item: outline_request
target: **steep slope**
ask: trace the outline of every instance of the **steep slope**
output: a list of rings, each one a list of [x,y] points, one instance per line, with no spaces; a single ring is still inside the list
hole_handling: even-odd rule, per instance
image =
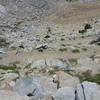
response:
[[[48,16],[46,20],[48,20],[54,22],[58,24],[58,23],[63,24],[74,23],[81,22],[93,19],[94,18],[100,18],[100,12],[99,14],[100,10],[100,2],[88,2],[84,3],[69,3],[68,5],[68,3],[64,5],[63,6],[56,9],[53,13]]]
[[[47,13],[47,12],[55,7],[60,4],[65,3],[65,0],[0,0],[0,4],[7,7],[8,9],[11,8],[13,9],[11,10],[15,10],[20,12],[24,12],[25,14],[25,12],[38,13]]]

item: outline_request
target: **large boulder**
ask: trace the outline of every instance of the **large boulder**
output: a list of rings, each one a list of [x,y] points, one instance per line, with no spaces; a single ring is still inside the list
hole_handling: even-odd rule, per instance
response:
[[[78,64],[81,66],[91,66],[91,67],[95,64],[93,60],[92,59],[85,56],[81,57],[78,59]]]
[[[36,99],[42,98],[47,95],[51,95],[51,94],[55,93],[56,89],[56,84],[54,83],[53,82],[52,78],[43,77],[39,76],[35,76],[34,74],[34,76],[26,78],[16,83],[16,85],[14,87],[14,91],[18,92],[19,94],[23,96],[24,95],[26,95],[30,97],[32,96],[33,97]]]
[[[100,66],[99,65],[95,63],[95,61],[88,57],[84,56],[82,58],[81,56],[78,60],[78,65],[82,67],[89,68],[96,68],[100,69]]]
[[[86,82],[81,83],[76,85],[76,87],[67,87],[59,88],[57,92],[52,95],[53,100],[100,100],[100,86],[98,84],[90,82],[84,81]]]
[[[66,61],[62,61],[58,59],[41,59],[39,60],[33,61],[31,68],[36,68],[40,67],[49,68],[47,69],[55,68],[64,70],[68,70],[68,66],[69,67]]]
[[[86,100],[99,100],[100,98],[100,86],[99,86],[95,83],[88,82],[84,82],[82,83],[83,87]]]
[[[70,75],[62,71],[58,71],[60,72],[56,72],[56,73],[53,77],[54,82],[55,81],[58,81],[59,83],[59,85],[60,87],[73,86],[77,85],[79,83],[79,79],[76,77]]]
[[[82,84],[78,84],[76,88],[76,96],[77,100],[99,100],[100,98],[100,86],[95,83],[89,82],[83,82]]]
[[[75,100],[75,89],[71,87],[66,87],[58,89],[58,91],[54,94],[52,95],[53,99],[54,100]]]

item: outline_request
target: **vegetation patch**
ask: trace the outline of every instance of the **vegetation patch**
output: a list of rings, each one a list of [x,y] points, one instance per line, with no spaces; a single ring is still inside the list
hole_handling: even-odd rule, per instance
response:
[[[80,50],[78,49],[76,49],[71,51],[74,53],[80,53]]]
[[[65,47],[67,45],[64,44],[62,44],[60,45]]]
[[[30,62],[29,64],[24,67],[26,68],[30,68],[32,64]]]
[[[39,52],[43,52],[43,49],[38,49]]]
[[[89,24],[85,24],[84,29],[80,30],[79,29],[79,33],[83,33],[82,34],[86,32],[87,32],[88,29],[92,29],[92,26]]]
[[[91,55],[90,57],[93,61],[94,59],[95,55]]]
[[[77,59],[75,58],[70,58],[72,59],[68,59],[70,63],[74,65],[77,64]]]
[[[87,51],[87,48],[82,48],[83,51]]]
[[[50,38],[50,36],[48,35],[46,35],[45,38]]]
[[[66,48],[60,48],[59,51],[63,52],[69,50]]]
[[[92,29],[92,26],[89,24],[85,24],[85,25],[84,29],[87,30],[88,29]]]
[[[11,48],[12,50],[16,50],[17,48],[15,46],[11,46]]]
[[[7,70],[15,70],[16,68],[17,67],[12,66],[0,65],[0,69]]]
[[[97,43],[95,44],[99,46],[100,46],[100,42],[99,42]]]
[[[6,43],[6,39],[0,37],[0,48],[5,47],[7,47],[8,44]]]
[[[100,85],[100,74],[92,75],[91,76],[91,71],[87,71],[85,72],[76,76],[80,77],[79,78],[81,82],[85,81],[94,82]]]
[[[64,41],[66,39],[62,38],[61,37],[61,41]]]

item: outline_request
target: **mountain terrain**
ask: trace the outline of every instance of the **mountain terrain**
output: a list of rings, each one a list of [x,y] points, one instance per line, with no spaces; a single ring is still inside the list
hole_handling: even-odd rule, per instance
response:
[[[100,100],[100,12],[100,0],[0,0],[0,100]]]

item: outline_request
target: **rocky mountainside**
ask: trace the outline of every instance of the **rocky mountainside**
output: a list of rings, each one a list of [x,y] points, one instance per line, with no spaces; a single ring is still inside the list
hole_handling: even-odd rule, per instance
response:
[[[0,100],[100,100],[100,12],[100,1],[86,2],[87,0],[79,0],[80,2],[70,2],[74,0],[0,0]]]
[[[16,12],[27,13],[25,12],[30,13],[32,13],[35,14],[33,13],[37,14],[35,13],[40,14],[46,14],[58,5],[62,5],[60,4],[65,3],[65,0],[48,0],[50,1],[46,0],[0,0],[0,4],[7,7],[7,9],[13,10],[14,11],[15,9]]]

